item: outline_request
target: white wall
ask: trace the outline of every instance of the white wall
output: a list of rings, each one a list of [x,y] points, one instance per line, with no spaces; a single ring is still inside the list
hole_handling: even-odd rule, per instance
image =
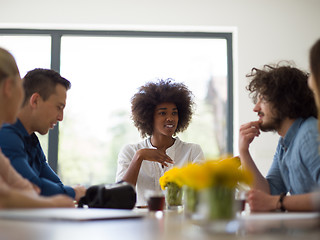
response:
[[[217,27],[231,29],[235,34],[235,93],[234,104],[235,122],[235,139],[237,139],[239,125],[248,121],[258,119],[252,111],[252,104],[245,89],[247,83],[245,76],[253,66],[259,67],[264,64],[284,60],[294,60],[299,67],[308,69],[308,51],[310,47],[320,35],[320,0],[314,0],[183,0],[92,0],[88,1],[76,0],[57,0],[53,1],[35,0],[0,0],[0,27],[21,27],[66,28],[107,29],[112,27],[131,28],[141,27],[156,28],[160,26],[164,29],[173,27],[177,29],[200,28],[206,27],[210,29]],[[278,137],[271,133],[263,133],[251,146],[252,153],[263,173],[267,171],[272,159]],[[235,140],[235,153],[237,144]]]

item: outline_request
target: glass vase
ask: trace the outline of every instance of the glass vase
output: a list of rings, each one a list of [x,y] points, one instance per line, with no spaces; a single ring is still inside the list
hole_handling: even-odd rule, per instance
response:
[[[177,185],[177,184],[173,182],[168,182],[166,188],[166,203],[168,208],[171,209],[182,205],[182,188]]]
[[[198,191],[193,188],[186,186],[184,188],[184,210],[187,216],[190,216],[196,212],[198,203],[199,201],[199,196]]]
[[[235,193],[235,189],[221,186],[215,186],[208,189],[208,216],[209,220],[230,220],[234,218],[235,216],[234,203]]]

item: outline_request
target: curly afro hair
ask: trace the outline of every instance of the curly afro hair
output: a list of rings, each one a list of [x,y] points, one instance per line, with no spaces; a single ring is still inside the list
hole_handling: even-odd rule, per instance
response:
[[[300,117],[305,118],[312,116],[317,117],[317,111],[314,96],[308,85],[308,74],[290,65],[283,66],[279,64],[275,65],[266,65],[261,69],[253,68],[247,77],[252,78],[247,88],[255,104],[257,102],[257,98],[261,95],[271,104],[280,119],[288,118],[295,119]]]
[[[132,97],[131,101],[131,105],[132,117],[134,124],[140,132],[141,137],[151,136],[153,132],[154,118],[154,112],[157,105],[164,103],[173,103],[177,106],[179,119],[178,124],[176,130],[174,134],[184,131],[188,126],[192,118],[194,102],[192,92],[182,83],[177,83],[172,79],[161,79],[156,82],[147,82],[144,86],[140,87],[137,93]]]

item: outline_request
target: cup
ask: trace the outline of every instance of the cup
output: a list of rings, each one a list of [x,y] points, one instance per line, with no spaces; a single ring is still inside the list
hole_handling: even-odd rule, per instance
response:
[[[147,202],[149,211],[163,211],[165,204],[165,198],[164,194],[160,191],[149,191],[147,194]]]
[[[244,211],[245,210],[245,206],[247,197],[247,191],[240,190],[236,190],[235,195],[235,208],[236,212],[240,212],[240,213]]]

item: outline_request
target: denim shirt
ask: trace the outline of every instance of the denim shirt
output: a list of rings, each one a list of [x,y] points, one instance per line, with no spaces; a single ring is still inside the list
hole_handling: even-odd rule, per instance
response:
[[[73,198],[75,197],[75,193],[72,187],[66,186],[64,185],[54,171],[50,167],[47,162],[39,141],[35,133],[29,135],[19,119],[15,124],[5,124],[0,131],[0,146],[4,154],[9,158],[12,165],[16,170],[19,173],[25,178],[36,185],[41,189],[41,195],[49,196],[57,194],[66,194]]]
[[[289,129],[284,138],[280,137],[280,138],[273,161],[272,165],[266,177],[270,187],[270,191],[273,196],[285,192],[289,192],[292,194],[301,194],[313,191],[320,186],[320,164],[318,132],[317,123],[317,119],[313,117],[310,117],[306,119],[298,118]]]

